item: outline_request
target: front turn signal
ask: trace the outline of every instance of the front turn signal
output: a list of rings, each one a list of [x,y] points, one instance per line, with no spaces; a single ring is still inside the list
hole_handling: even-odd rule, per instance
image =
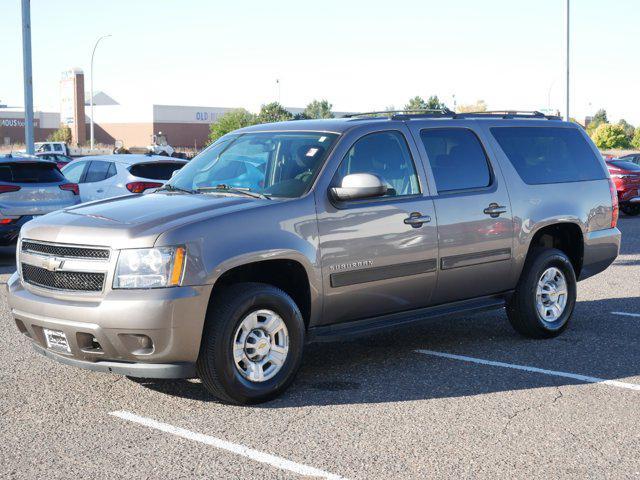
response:
[[[174,254],[174,259],[171,273],[170,277],[169,286],[176,286],[180,284],[184,270],[185,258],[185,251],[184,247],[177,247]]]

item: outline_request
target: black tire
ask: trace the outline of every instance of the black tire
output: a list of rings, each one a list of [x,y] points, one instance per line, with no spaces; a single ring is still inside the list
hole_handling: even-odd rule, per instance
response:
[[[620,210],[627,215],[632,216],[637,216],[640,212],[640,205],[638,204],[623,204],[621,205],[620,206]]]
[[[570,260],[565,253],[557,249],[536,249],[529,254],[516,289],[507,306],[507,313],[510,323],[517,332],[526,337],[535,339],[552,338],[562,333],[567,327],[575,306],[577,285],[574,269]],[[538,312],[536,306],[536,291],[539,280],[544,272],[551,267],[555,267],[563,273],[567,286],[567,301],[563,312],[555,322],[547,322]]]
[[[298,307],[289,295],[274,286],[258,283],[241,283],[226,287],[214,295],[207,314],[197,365],[197,372],[207,390],[221,401],[232,404],[253,404],[267,401],[277,396],[287,388],[293,380],[301,363],[305,339],[305,328],[303,319]],[[278,314],[285,323],[289,336],[289,349],[284,363],[279,371],[271,379],[261,382],[253,382],[241,375],[233,360],[233,336],[241,322],[249,313],[259,309],[268,309]]]

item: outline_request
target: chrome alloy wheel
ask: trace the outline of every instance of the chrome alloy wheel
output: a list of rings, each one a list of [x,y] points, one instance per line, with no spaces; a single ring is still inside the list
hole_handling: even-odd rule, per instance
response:
[[[568,294],[567,283],[564,274],[558,269],[554,267],[550,267],[544,271],[538,282],[536,293],[536,306],[538,314],[542,320],[552,323],[558,321],[565,309],[567,302]]]
[[[286,360],[289,347],[289,337],[287,328],[282,318],[271,310],[262,309],[250,313],[242,321],[237,329],[233,338],[233,354],[235,365],[242,376],[250,381],[259,383],[269,380],[279,372]]]

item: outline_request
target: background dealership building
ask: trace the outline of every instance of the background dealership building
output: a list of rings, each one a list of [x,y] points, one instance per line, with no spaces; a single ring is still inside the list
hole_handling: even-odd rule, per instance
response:
[[[135,105],[123,105],[103,92],[95,92],[94,97],[94,135],[97,144],[114,145],[116,141],[121,141],[125,147],[150,145],[152,135],[162,132],[171,146],[184,148],[199,149],[206,144],[211,124],[216,122],[218,118],[234,108],[203,106],[186,106],[149,104]],[[61,81],[61,103],[60,112],[34,112],[34,133],[35,141],[43,141],[62,124],[71,127],[74,145],[83,144],[90,138],[90,99],[85,93],[83,72],[79,69],[72,69],[63,73]],[[24,142],[24,110],[0,107],[0,145],[20,144]],[[287,108],[294,114],[301,112],[302,108]],[[342,115],[336,111],[336,116]]]

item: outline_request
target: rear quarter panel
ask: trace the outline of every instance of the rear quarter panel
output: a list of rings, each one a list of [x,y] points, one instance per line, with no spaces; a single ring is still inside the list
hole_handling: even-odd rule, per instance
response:
[[[489,121],[483,122],[485,137],[494,157],[500,164],[507,182],[514,220],[514,259],[513,284],[515,285],[522,271],[532,238],[541,229],[549,225],[560,223],[571,223],[577,225],[586,239],[595,232],[610,229],[612,206],[606,167],[601,155],[583,130],[581,132],[601,163],[604,178],[600,180],[530,185],[524,182],[491,133],[490,128],[496,126],[550,126],[566,128],[580,128],[559,122],[543,124],[538,120],[528,122],[520,120],[516,124],[504,122],[498,123]]]

